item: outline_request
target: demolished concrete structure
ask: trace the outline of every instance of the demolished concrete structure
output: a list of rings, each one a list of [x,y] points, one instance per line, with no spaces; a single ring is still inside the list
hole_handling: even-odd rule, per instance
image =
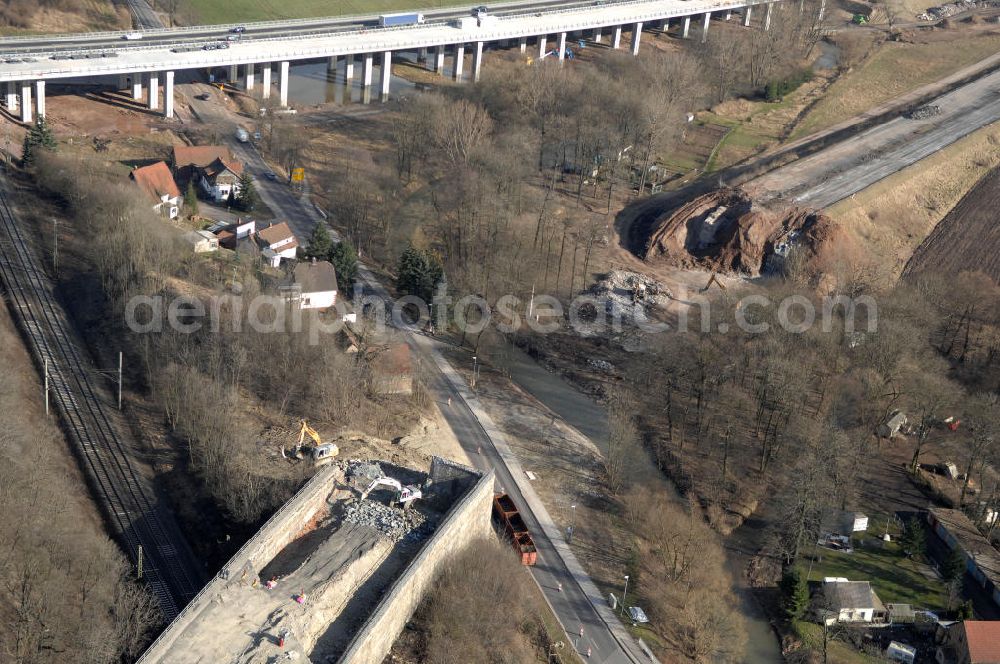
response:
[[[435,457],[428,474],[371,462],[363,467],[353,460],[324,467],[256,533],[166,629],[139,660],[141,664],[183,664],[212,661],[251,664],[276,661],[376,663],[384,658],[437,572],[441,562],[473,540],[491,535],[490,517],[494,478],[470,468]],[[349,463],[361,471],[423,476],[424,499],[408,513],[385,504],[382,495],[361,500],[350,479]],[[379,526],[379,518],[391,524]]]

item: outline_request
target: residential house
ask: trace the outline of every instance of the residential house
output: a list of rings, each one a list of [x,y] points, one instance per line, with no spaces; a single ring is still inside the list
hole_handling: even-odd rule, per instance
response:
[[[965,558],[967,570],[973,578],[992,598],[995,604],[1000,605],[1000,554],[980,532],[973,521],[962,510],[938,508],[931,508],[928,512],[928,521],[933,530],[946,544],[950,549],[960,551]]]
[[[290,300],[298,303],[301,309],[325,309],[335,305],[338,287],[334,266],[326,261],[318,261],[314,260],[298,263],[289,277],[281,288],[281,292]]]
[[[182,197],[168,165],[161,160],[153,164],[135,169],[129,175],[154,203],[152,208],[156,213],[171,219],[177,218],[180,212]]]
[[[280,264],[282,259],[296,259],[298,240],[286,222],[281,222],[258,231],[256,236],[257,242],[261,249],[264,260],[272,267],[277,268]]]
[[[367,359],[371,372],[371,387],[375,393],[383,395],[408,395],[412,393],[413,387],[413,372],[411,355],[409,346],[403,342],[390,346],[384,346],[370,350],[367,354]]]
[[[215,231],[221,246],[230,249],[235,249],[240,240],[253,237],[256,231],[256,221],[251,219],[249,220],[238,219],[235,223],[227,225],[222,228]]]
[[[844,579],[832,579],[824,581],[822,589],[822,597],[820,613],[827,624],[839,622],[844,623],[870,623],[884,616],[886,610],[867,581],[851,581]]]
[[[215,235],[205,230],[186,232],[182,237],[183,242],[190,247],[194,253],[203,253],[217,251],[219,248],[219,240]]]
[[[965,621],[949,627],[944,634],[943,641],[937,650],[936,657],[939,664],[1000,664],[1000,621]]]
[[[174,146],[173,157],[175,172],[184,179],[195,182],[206,196],[217,202],[225,202],[231,193],[239,194],[240,178],[243,173],[243,166],[226,146]]]

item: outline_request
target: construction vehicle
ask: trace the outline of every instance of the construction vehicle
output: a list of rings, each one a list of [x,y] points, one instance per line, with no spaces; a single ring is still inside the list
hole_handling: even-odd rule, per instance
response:
[[[323,465],[332,461],[339,453],[339,447],[333,443],[323,443],[318,433],[302,419],[298,443],[290,454],[282,447],[282,458],[293,458],[301,460],[307,456],[311,457],[316,465]],[[307,434],[313,443],[307,444],[305,440]]]
[[[535,564],[537,560],[537,550],[522,517],[510,497],[506,493],[494,494],[494,514],[504,527],[505,534],[511,541],[512,545],[519,555],[523,565],[530,566]]]
[[[361,500],[365,500],[371,492],[380,486],[386,486],[392,488],[395,492],[395,496],[390,505],[397,504],[403,507],[404,510],[409,510],[415,500],[422,498],[422,492],[420,488],[414,485],[403,485],[397,480],[390,477],[385,476],[374,479],[371,483],[361,494]]]

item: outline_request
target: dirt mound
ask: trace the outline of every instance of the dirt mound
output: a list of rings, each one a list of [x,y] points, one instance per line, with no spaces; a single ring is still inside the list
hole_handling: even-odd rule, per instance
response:
[[[647,243],[644,258],[648,260],[665,260],[680,267],[709,269],[715,271],[755,276],[778,268],[791,249],[801,247],[807,251],[806,260],[811,259],[821,252],[821,245],[834,240],[833,222],[829,217],[811,210],[792,208],[779,213],[756,206],[744,190],[731,188],[718,190],[695,198],[657,222]]]

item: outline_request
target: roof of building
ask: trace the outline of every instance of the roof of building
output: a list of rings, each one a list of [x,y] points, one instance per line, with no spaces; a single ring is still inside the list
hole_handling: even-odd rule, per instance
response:
[[[932,508],[928,511],[954,537],[965,552],[973,557],[976,564],[986,578],[990,580],[995,586],[1000,587],[1000,555],[980,532],[976,527],[973,521],[961,510],[940,508]]]
[[[231,172],[237,176],[241,175],[243,171],[243,164],[233,159],[223,158],[217,158],[203,168],[206,176],[210,179],[214,179],[219,175],[227,171]]]
[[[189,146],[174,146],[173,148],[173,162],[175,168],[183,168],[189,166],[194,166],[203,168],[208,166],[217,160],[225,160],[231,162],[238,161],[227,146],[219,145]]]
[[[828,607],[835,610],[850,609],[876,609],[876,599],[868,581],[837,581],[824,583],[823,590]]]
[[[298,246],[297,239],[286,222],[280,222],[280,223],[272,225],[267,228],[258,231],[258,237],[269,246],[276,244],[291,237],[294,241],[293,245],[289,245],[284,248],[290,248],[290,246]]]
[[[133,180],[156,201],[160,203],[162,195],[167,195],[171,197],[180,197],[180,192],[169,168],[165,162],[159,161],[153,164],[134,169],[130,174]]]
[[[378,349],[370,354],[370,360],[373,370],[384,375],[402,376],[409,375],[412,371],[412,362],[409,346],[403,342],[390,346]]]
[[[302,293],[315,293],[336,291],[338,287],[334,266],[326,261],[302,261],[295,266],[293,277],[294,283],[300,285]]]
[[[971,664],[1000,664],[1000,621],[965,621],[963,625],[966,635]]]

